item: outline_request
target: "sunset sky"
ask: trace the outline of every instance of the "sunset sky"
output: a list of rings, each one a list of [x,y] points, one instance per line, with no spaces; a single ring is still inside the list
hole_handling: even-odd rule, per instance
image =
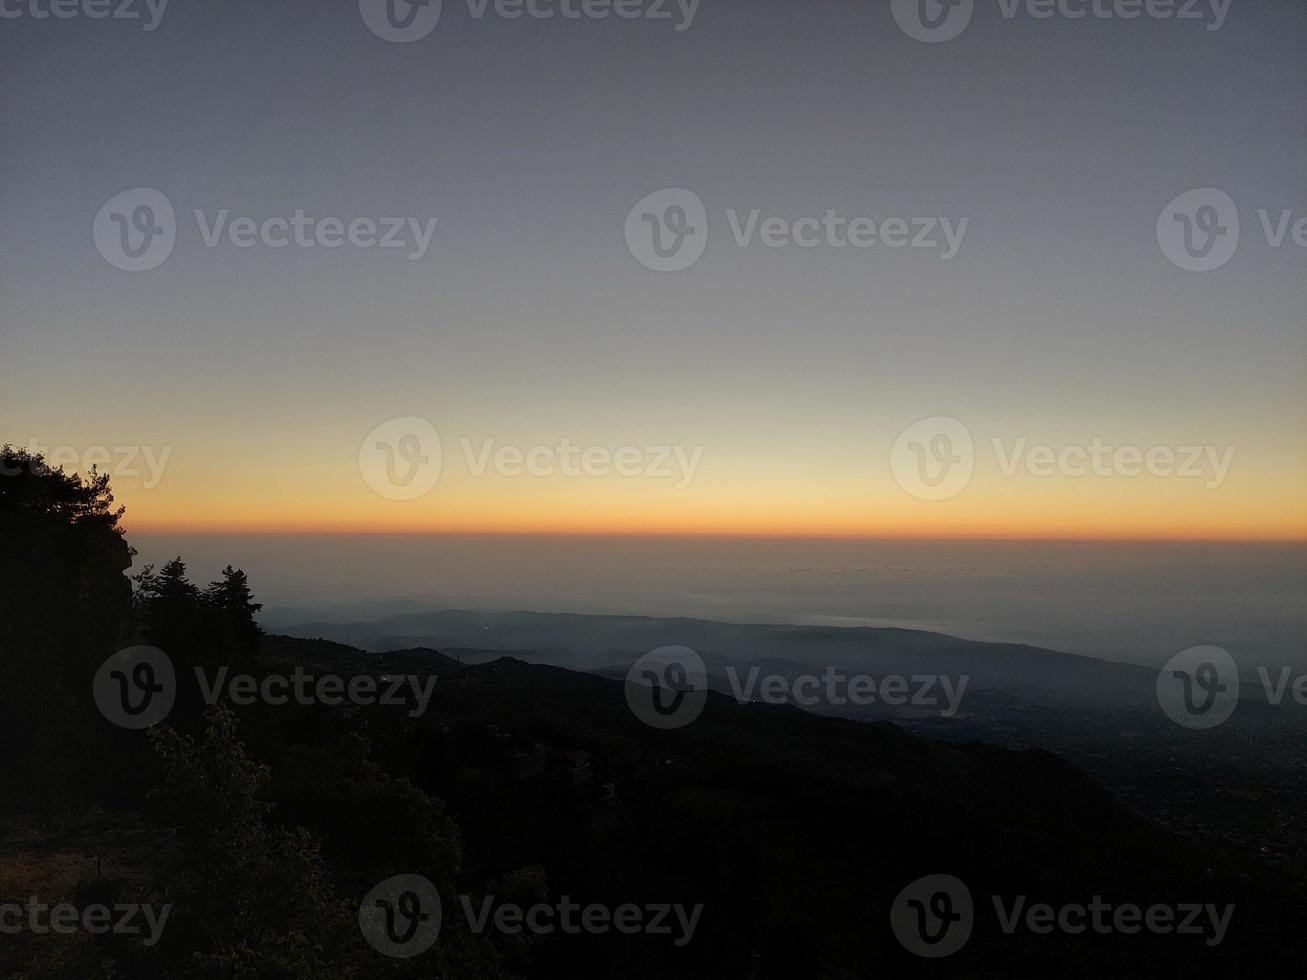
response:
[[[367,30],[355,4],[170,5],[156,31],[116,20],[5,21],[0,33],[0,442],[87,450],[131,445],[169,456],[156,487],[146,474],[114,476],[129,530],[482,531],[861,535],[1307,538],[1307,281],[1303,246],[1267,243],[1257,209],[1307,218],[1306,6],[1236,1],[1219,31],[1187,22],[1005,19],[985,7],[959,39],[932,45],[909,39],[881,4],[706,0],[685,32],[666,22],[478,20],[449,0],[437,29],[416,43],[389,44]],[[429,251],[415,262],[406,250],[205,247],[193,210],[232,216],[437,217]],[[727,213],[768,216],[941,217],[969,222],[956,258],[918,249],[736,246]],[[690,485],[660,476],[474,476],[462,446],[557,446],[564,438],[577,447],[702,448]],[[1234,449],[1225,477],[1004,475],[1000,457],[1017,446],[1088,446],[1095,439],[1108,446]],[[622,232],[630,209],[663,187],[691,188],[707,206],[710,239],[702,260],[683,272],[654,273],[632,258]],[[1179,193],[1220,187],[1238,204],[1243,234],[1237,255],[1218,271],[1189,273],[1170,264],[1155,239],[1159,213]],[[175,205],[179,232],[172,256],[150,272],[120,272],[97,253],[91,224],[110,197],[135,187],[158,188]],[[975,440],[974,478],[950,500],[919,500],[894,479],[890,448],[909,425],[935,415],[960,419]],[[386,499],[359,472],[360,444],[379,424],[408,415],[431,421],[444,446],[439,484],[417,501]]]

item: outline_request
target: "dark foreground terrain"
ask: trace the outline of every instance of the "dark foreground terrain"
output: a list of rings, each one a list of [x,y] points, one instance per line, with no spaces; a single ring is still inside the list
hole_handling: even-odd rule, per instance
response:
[[[125,578],[132,561],[104,482],[81,483],[11,455],[24,474],[0,482],[6,549],[0,569],[0,714],[4,727],[0,845],[0,973],[21,978],[708,977],[1158,977],[1299,975],[1306,950],[1303,894],[1285,868],[1155,821],[1052,752],[919,736],[891,723],[819,716],[787,705],[744,703],[714,692],[694,725],[661,732],[634,717],[620,680],[506,657],[467,665],[427,648],[373,654],[328,641],[261,635],[245,574],[229,567],[208,587],[193,586],[181,560]],[[91,692],[109,654],[140,643],[163,650],[177,675],[172,710],[146,731],[117,725]],[[933,959],[910,953],[890,922],[904,887],[929,874],[965,882],[975,909],[971,935],[948,957]],[[417,956],[391,956],[359,920],[376,887],[398,875],[421,875],[439,894],[439,937]],[[1124,925],[1064,929],[1011,910],[1043,905],[1226,910],[1219,927],[1203,913],[1186,933]],[[300,673],[401,691],[397,704],[248,696],[267,680]],[[154,909],[156,930],[41,929],[38,903]],[[961,910],[926,893],[919,902],[947,919]],[[529,926],[511,908],[554,910]],[[631,929],[614,928],[619,909],[634,909]]]

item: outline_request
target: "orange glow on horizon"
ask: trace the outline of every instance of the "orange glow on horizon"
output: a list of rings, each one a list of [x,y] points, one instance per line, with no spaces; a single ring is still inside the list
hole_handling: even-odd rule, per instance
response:
[[[1281,528],[1253,522],[1191,523],[1137,519],[1131,522],[1098,519],[1072,524],[1050,520],[1041,522],[992,520],[977,522],[961,519],[889,523],[868,518],[837,520],[826,514],[790,515],[783,521],[730,513],[678,516],[674,514],[642,515],[642,519],[563,513],[550,520],[473,515],[424,520],[364,520],[349,517],[300,513],[261,516],[213,513],[198,521],[192,514],[134,519],[130,507],[122,522],[129,536],[132,532],[213,534],[422,536],[429,535],[494,536],[692,537],[715,538],[966,540],[1238,541],[1307,543],[1307,526]]]
[[[1233,470],[1221,484],[1158,477],[1045,479],[978,468],[968,485],[949,500],[920,500],[900,486],[882,460],[816,454],[799,463],[760,452],[708,461],[684,487],[666,478],[477,475],[450,465],[426,494],[412,500],[389,499],[369,486],[352,459],[304,449],[293,458],[269,452],[224,465],[225,453],[175,455],[154,484],[141,477],[114,478],[113,488],[127,532],[288,534],[672,536],[746,538],[1218,541],[1307,542],[1307,501],[1296,490],[1307,482],[1302,460],[1268,455]]]

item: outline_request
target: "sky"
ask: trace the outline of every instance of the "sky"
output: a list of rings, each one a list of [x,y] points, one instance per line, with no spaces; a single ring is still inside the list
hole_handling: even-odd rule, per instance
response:
[[[1307,58],[1307,6],[1293,0],[1194,5],[1204,19],[1036,16],[1023,4],[979,3],[958,37],[921,41],[900,25],[912,4],[706,0],[660,18],[508,17],[447,0],[429,34],[396,43],[375,3],[169,3],[156,20],[138,0],[139,19],[34,16],[49,0],[4,0],[0,22],[0,441],[62,452],[72,468],[108,467],[130,531],[478,532],[1307,539],[1307,276]],[[1204,187],[1223,193],[1189,209],[1199,231],[1238,216],[1239,247],[1205,272],[1177,265],[1171,201]],[[298,210],[311,219],[404,219],[393,247],[298,245],[286,229]],[[136,272],[115,239],[158,226],[160,197],[116,197],[142,187],[167,200],[176,218],[172,248],[156,267]],[[651,236],[689,225],[687,267],[661,272]],[[854,219],[874,222],[875,241],[851,244]],[[922,245],[895,244],[895,217]]]

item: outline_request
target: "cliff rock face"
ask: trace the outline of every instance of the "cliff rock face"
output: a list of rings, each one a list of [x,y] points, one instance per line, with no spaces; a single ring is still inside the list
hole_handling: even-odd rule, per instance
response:
[[[86,535],[73,571],[76,581],[74,617],[91,629],[97,646],[107,646],[122,636],[128,624],[132,594],[131,583],[125,573],[132,565],[132,551],[122,534],[93,528]]]

